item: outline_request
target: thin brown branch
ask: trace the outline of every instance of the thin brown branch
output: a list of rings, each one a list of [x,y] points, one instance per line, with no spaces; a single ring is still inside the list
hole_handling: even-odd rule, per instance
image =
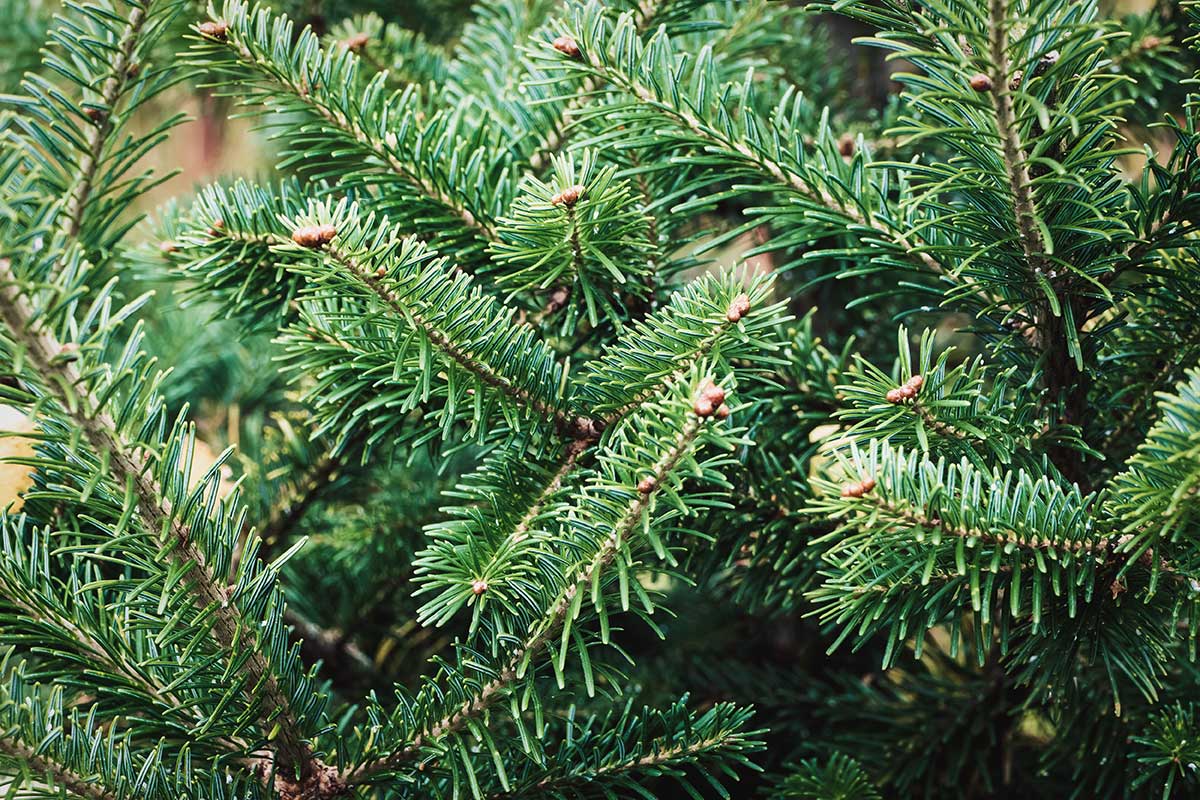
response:
[[[352,456],[358,454],[369,433],[363,430],[338,447],[325,450],[317,460],[302,471],[298,479],[286,486],[273,506],[269,517],[259,533],[265,552],[273,550],[284,541],[313,505],[333,482]]]
[[[930,409],[925,406],[917,399],[911,405],[913,412],[922,419],[925,424],[940,435],[960,439],[968,438],[967,434],[950,423],[938,419]]]
[[[991,77],[990,94],[995,114],[1003,158],[1012,194],[1020,244],[1030,268],[1036,273],[1044,273],[1046,264],[1045,246],[1038,229],[1036,209],[1027,157],[1018,129],[1010,86],[1011,78],[1011,65],[1008,53],[1008,35],[1009,27],[1006,0],[989,0],[989,33]]]

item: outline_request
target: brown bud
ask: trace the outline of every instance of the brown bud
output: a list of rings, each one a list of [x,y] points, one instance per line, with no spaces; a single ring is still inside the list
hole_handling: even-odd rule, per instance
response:
[[[1161,38],[1155,35],[1147,35],[1141,42],[1140,47],[1143,51],[1147,51],[1155,49],[1161,46],[1162,42]]]
[[[179,248],[177,244],[173,241],[167,241],[160,242],[160,251],[165,254],[175,253]]]
[[[101,108],[91,106],[83,108],[83,112],[92,122],[97,123],[101,122],[106,116],[105,111]]]
[[[695,401],[693,408],[694,413],[699,417],[706,418],[712,415],[714,411],[714,407],[712,402],[706,398],[702,396]]]
[[[126,68],[126,74],[130,79],[138,77],[141,71],[141,64],[138,62],[131,62]]]
[[[580,56],[580,49],[576,41],[572,38],[568,36],[559,36],[553,40],[552,45],[556,50],[572,58],[576,58]]]
[[[575,205],[578,200],[582,197],[585,191],[585,187],[577,184],[569,187],[557,194],[551,199],[551,203],[555,205],[564,205],[570,207]]]
[[[654,491],[657,486],[657,480],[652,476],[647,476],[640,481],[637,487],[637,489],[640,494],[647,495]]]
[[[487,581],[480,579],[472,581],[472,592],[477,596],[482,594],[487,591],[489,587]]]
[[[197,29],[200,34],[207,37],[222,41],[226,39],[228,31],[227,23],[221,20],[216,21],[207,21],[199,24]]]
[[[715,410],[714,414],[717,419],[722,420],[726,419],[730,416],[731,412],[727,404],[722,403]]]
[[[907,386],[911,387],[913,390],[918,391],[923,387],[923,376],[919,374],[915,374],[907,381]]]
[[[337,232],[335,227],[328,224],[301,227],[295,230],[292,235],[293,241],[301,246],[309,248],[316,248],[326,245],[335,237]]]
[[[856,150],[856,145],[855,138],[851,133],[847,132],[842,134],[838,141],[837,146],[839,154],[847,158],[853,156]]]
[[[726,315],[726,319],[731,323],[736,323],[750,310],[750,300],[747,294],[743,293],[735,297],[728,308]]]
[[[370,35],[364,32],[358,32],[346,38],[342,43],[347,49],[357,52],[363,50],[370,41]]]
[[[374,274],[376,278],[383,278],[387,273],[386,267],[380,266],[375,270]]]
[[[874,488],[876,483],[873,479],[867,478],[860,482],[847,484],[842,487],[841,494],[842,497],[850,497],[859,498]]]
[[[700,384],[700,396],[713,404],[714,409],[720,404],[725,402],[725,390],[718,386],[712,378],[704,378]]]
[[[894,404],[900,403],[904,399],[899,389],[891,389],[886,393],[885,398],[887,402]]]
[[[980,92],[984,92],[992,90],[994,84],[989,76],[983,73],[976,73],[970,77],[969,84],[973,90]]]

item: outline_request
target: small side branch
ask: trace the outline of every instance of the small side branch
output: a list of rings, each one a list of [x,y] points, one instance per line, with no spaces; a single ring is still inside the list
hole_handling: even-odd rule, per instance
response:
[[[0,736],[0,753],[26,764],[31,771],[51,778],[56,787],[65,788],[71,795],[88,800],[119,800],[118,794],[110,791],[99,782],[87,778],[62,765],[48,756],[10,736]]]
[[[69,192],[64,206],[65,216],[63,227],[69,237],[76,238],[80,232],[87,204],[93,191],[105,143],[114,130],[112,119],[116,102],[120,98],[133,74],[132,57],[148,17],[151,1],[144,5],[134,7],[113,59],[111,70],[101,89],[101,116],[87,132],[85,144],[86,148],[78,167],[78,179]]]
[[[390,754],[343,773],[340,778],[348,787],[370,782],[373,777],[419,758],[425,747],[461,730],[472,720],[506,696],[506,689],[523,675],[529,659],[555,640],[571,609],[577,593],[587,591],[600,571],[610,565],[616,557],[623,542],[636,528],[656,491],[662,486],[666,477],[677,465],[698,435],[702,420],[690,414],[688,421],[678,434],[674,443],[653,467],[649,491],[638,491],[616,528],[590,560],[580,565],[575,580],[564,588],[546,610],[541,622],[532,628],[530,636],[510,656],[504,667],[469,700],[453,712],[418,734],[404,747]]]
[[[327,252],[334,261],[353,275],[401,318],[410,319],[439,351],[465,371],[473,375],[484,384],[497,390],[523,407],[531,409],[545,419],[553,423],[559,430],[570,433],[579,438],[593,438],[596,422],[585,417],[576,417],[563,409],[550,406],[510,380],[462,349],[422,315],[403,304],[382,278],[368,270],[351,255],[331,246]]]

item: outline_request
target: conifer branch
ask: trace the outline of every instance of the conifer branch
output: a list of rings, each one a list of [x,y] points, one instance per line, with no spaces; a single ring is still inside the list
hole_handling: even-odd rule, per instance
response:
[[[1043,274],[1045,265],[1044,244],[1038,231],[1037,214],[1028,164],[1028,157],[1021,139],[1015,115],[1010,84],[1012,79],[1008,37],[1009,27],[1007,0],[989,0],[989,26],[990,62],[992,70],[990,94],[997,123],[997,130],[1012,196],[1020,243],[1028,264],[1035,273]]]
[[[110,475],[115,484],[132,486],[141,523],[148,533],[168,536],[172,554],[181,565],[187,566],[193,603],[202,614],[212,614],[212,635],[225,654],[233,657],[239,649],[248,653],[244,668],[249,686],[263,686],[264,703],[261,716],[267,727],[279,726],[278,753],[283,768],[298,768],[303,776],[313,771],[316,762],[291,711],[290,704],[268,662],[253,640],[253,628],[241,618],[230,590],[213,576],[205,557],[192,539],[191,530],[166,503],[162,487],[154,480],[150,461],[121,435],[115,419],[86,392],[86,382],[63,345],[37,323],[37,315],[19,289],[9,261],[0,258],[0,318],[24,348],[25,356],[96,453],[109,459]]]
[[[0,734],[0,753],[28,765],[32,772],[50,777],[57,786],[61,787],[74,796],[88,800],[122,800],[123,796],[71,770],[44,754],[39,754],[38,750],[23,743],[11,735]]]
[[[1034,533],[1025,537],[1016,531],[986,530],[954,526],[935,516],[930,516],[922,510],[903,504],[898,504],[866,492],[862,497],[855,499],[855,505],[861,505],[905,525],[928,532],[936,532],[963,539],[977,539],[981,542],[1002,548],[1009,545],[1035,550],[1052,550],[1099,554],[1108,553],[1109,547],[1105,540],[1088,541],[1080,539],[1057,542],[1048,537],[1041,537]]]
[[[260,9],[251,20],[244,6],[235,3],[228,7],[235,19],[227,22],[228,27],[221,37],[209,37],[210,44],[221,48],[239,64],[287,94],[287,102],[303,108],[326,124],[330,132],[386,166],[393,174],[459,219],[464,226],[488,241],[496,240],[496,231],[491,219],[479,209],[468,208],[463,202],[413,166],[416,162],[403,159],[396,151],[407,131],[398,133],[381,122],[372,129],[366,123],[365,112],[357,107],[358,100],[341,102],[338,93],[353,87],[359,56],[351,52],[330,53],[320,46],[311,30],[304,30],[296,47],[303,60],[294,71],[271,58],[270,47],[253,35],[256,23],[270,18]],[[414,95],[404,94],[392,98],[401,106],[414,102]],[[348,86],[329,86],[321,83],[318,76],[337,81],[347,81]],[[262,102],[269,105],[281,104],[279,100],[267,96]],[[378,83],[385,75],[379,74],[373,84]],[[278,20],[273,30],[281,29]]]
[[[571,610],[575,596],[592,585],[593,579],[616,558],[622,544],[640,522],[652,499],[664,482],[667,475],[676,467],[698,435],[703,421],[694,415],[690,415],[672,445],[652,468],[651,490],[636,492],[620,522],[600,549],[588,560],[579,564],[574,581],[565,587],[545,611],[541,621],[520,646],[511,653],[504,667],[469,700],[456,710],[420,732],[407,745],[392,753],[341,773],[341,781],[349,787],[368,783],[374,776],[421,757],[424,748],[460,731],[471,721],[503,698],[508,687],[524,675],[532,658],[553,641]]]
[[[532,792],[545,792],[579,784],[595,784],[628,773],[681,761],[688,763],[703,755],[720,749],[728,744],[731,738],[741,738],[736,733],[732,736],[715,736],[696,741],[675,743],[667,739],[656,740],[649,748],[651,752],[625,760],[611,761],[580,772],[547,778],[530,787],[512,791],[503,791],[489,795],[489,800],[525,797]]]
[[[4,600],[36,623],[64,632],[76,647],[79,655],[108,670],[141,692],[159,707],[156,713],[168,713],[186,709],[199,725],[206,722],[200,711],[165,684],[155,680],[140,669],[135,668],[129,660],[114,657],[108,648],[92,633],[82,628],[58,610],[47,604],[36,605],[22,599],[22,591],[6,581],[4,573],[0,571],[0,588],[3,592]],[[223,747],[232,752],[246,751],[246,742],[221,737],[216,740]]]
[[[852,203],[844,202],[822,187],[814,186],[782,162],[769,156],[749,142],[707,123],[688,107],[661,99],[654,89],[640,81],[636,75],[626,73],[600,57],[595,51],[588,51],[584,62],[592,72],[603,77],[641,102],[644,107],[653,109],[674,122],[701,142],[728,152],[789,193],[793,193],[844,218],[854,225],[870,229],[884,240],[892,243],[920,268],[936,275],[948,274],[949,270],[930,252],[918,249],[920,245],[906,233],[872,212],[865,214]]]
[[[497,371],[490,365],[474,357],[454,342],[439,328],[418,312],[404,305],[388,285],[385,277],[368,270],[354,255],[332,244],[326,249],[330,258],[347,272],[355,277],[400,318],[410,320],[439,351],[467,372],[475,376],[482,382],[509,397],[522,407],[531,409],[544,419],[554,424],[559,431],[578,438],[592,438],[595,434],[595,422],[589,418],[572,414],[567,410],[551,406]]]
[[[63,227],[69,237],[74,238],[79,234],[83,218],[100,163],[101,155],[107,139],[114,131],[113,118],[116,103],[124,91],[131,77],[131,59],[150,12],[153,0],[144,0],[144,4],[134,6],[113,58],[111,70],[100,91],[101,98],[100,119],[87,131],[84,156],[78,167],[79,174],[67,197],[64,209],[66,214]]]
[[[601,428],[607,428],[615,424],[651,399],[660,391],[662,386],[668,386],[682,379],[698,364],[708,357],[727,332],[737,324],[736,320],[729,319],[728,317],[713,327],[710,335],[686,353],[678,356],[674,363],[679,366],[664,380],[660,381],[657,386],[643,390],[628,403],[606,415],[601,422]]]
[[[566,140],[570,118],[590,103],[592,97],[600,91],[604,84],[595,76],[589,75],[584,77],[578,88],[562,108],[558,125],[552,128],[528,159],[531,168],[536,171],[540,170],[549,163],[552,157],[561,150]],[[636,21],[636,29],[639,34],[644,33],[653,22],[661,5],[671,0],[641,0],[633,13]]]

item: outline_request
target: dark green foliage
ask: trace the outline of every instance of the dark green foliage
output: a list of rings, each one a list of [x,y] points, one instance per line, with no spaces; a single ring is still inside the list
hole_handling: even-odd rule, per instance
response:
[[[0,782],[21,798],[626,798],[1188,797],[1196,793],[1200,383],[1196,6],[1170,3],[1127,17],[1068,0],[845,0],[804,6],[756,0],[483,0],[458,20],[449,2],[197,6],[167,0],[91,0],[49,12],[37,3],[11,3],[0,124],[0,404],[0,466],[20,484],[0,487]],[[159,181],[139,160],[167,134],[182,91],[212,91],[255,118],[274,144],[276,176],[223,179],[167,206],[136,233],[140,198]],[[876,75],[847,32],[903,68]]]

